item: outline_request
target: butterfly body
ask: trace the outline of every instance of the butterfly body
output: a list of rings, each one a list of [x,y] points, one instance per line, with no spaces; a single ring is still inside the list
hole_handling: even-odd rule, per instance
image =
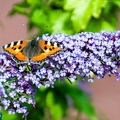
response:
[[[33,40],[29,42],[28,42],[26,46],[23,48],[21,52],[26,56],[27,56],[28,59],[31,60],[31,58],[40,54],[44,52],[39,44],[39,41]],[[33,52],[30,52],[31,51]]]
[[[53,54],[57,53],[57,52],[62,50],[62,46],[59,46],[59,44],[44,40],[42,40],[37,37],[30,41],[31,40],[21,40],[7,44],[2,47],[2,50],[8,54],[8,55],[12,56],[13,60],[18,63],[27,62],[39,63],[43,60],[47,58],[49,55],[53,55]]]

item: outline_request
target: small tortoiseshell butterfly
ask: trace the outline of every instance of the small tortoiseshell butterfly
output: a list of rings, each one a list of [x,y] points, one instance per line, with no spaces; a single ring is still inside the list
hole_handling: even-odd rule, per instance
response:
[[[21,62],[25,63],[26,62],[39,63],[43,60],[45,59],[50,55],[52,55],[62,50],[62,46],[61,46],[55,42],[45,41],[47,40],[42,40],[38,37],[30,41],[31,40],[21,40],[14,42],[12,42],[3,46],[2,49],[5,52],[9,55],[12,56],[13,60],[17,63],[23,63]]]

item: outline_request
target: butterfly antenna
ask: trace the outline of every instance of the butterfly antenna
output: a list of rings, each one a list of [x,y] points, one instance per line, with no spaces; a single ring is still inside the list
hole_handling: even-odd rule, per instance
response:
[[[27,32],[30,37],[29,39],[34,38],[34,36],[32,32],[28,29]],[[27,27],[24,23],[23,26],[23,27]]]

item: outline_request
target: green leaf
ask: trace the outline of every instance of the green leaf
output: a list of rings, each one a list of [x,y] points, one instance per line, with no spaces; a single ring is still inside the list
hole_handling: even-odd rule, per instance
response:
[[[26,14],[26,8],[17,6],[14,6],[14,8],[12,8],[16,11],[21,14]]]
[[[42,7],[43,4],[44,6],[44,2],[41,0],[26,0],[29,5],[31,9],[31,11],[36,10],[34,9]]]
[[[92,14],[95,18],[99,18],[101,14],[103,8],[106,6],[107,2],[106,0],[94,0],[93,3],[92,8],[93,6],[93,10]]]
[[[39,9],[38,9],[34,10],[34,11],[30,17],[30,21],[34,23],[35,25],[40,26],[42,23],[42,25],[47,23],[48,19],[47,21],[47,16],[43,13],[45,12]]]
[[[22,14],[26,15],[27,14],[27,10],[26,10],[29,6],[26,1],[27,0],[23,0],[22,2],[14,4],[13,8],[10,10],[9,15],[14,15],[16,13]]]
[[[78,0],[65,0],[64,5],[64,9],[67,10],[73,10],[76,6],[77,3],[78,5]],[[79,0],[79,1],[80,1],[81,0]]]
[[[0,111],[0,120],[2,120],[2,113]]]
[[[115,31],[115,30],[114,26],[110,23],[106,21],[102,21],[101,28],[101,30],[114,31]]]
[[[9,120],[18,120],[18,118],[17,114],[8,114],[8,111],[3,110],[2,113],[2,118],[0,120],[8,120],[9,117]]]
[[[88,116],[90,120],[96,120],[96,117],[94,109],[92,105],[91,106],[91,102],[87,95],[87,93],[86,95],[84,91],[83,91],[75,85],[69,85],[65,86],[67,85],[62,85],[62,88],[58,88],[62,91],[63,91],[63,93],[67,95],[72,99],[72,104],[73,102],[74,107],[82,113],[84,113]],[[57,87],[59,87],[58,85]]]
[[[81,30],[84,30],[87,26],[87,25],[90,20],[92,16],[96,18],[100,18],[99,17],[102,11],[102,8],[105,7],[106,3],[106,0],[100,1],[102,0],[86,0],[88,1],[84,0],[65,0],[65,2],[64,9],[67,10],[72,10],[72,14],[71,19],[72,20],[75,31],[78,32]]]
[[[29,72],[32,70],[31,66],[27,65],[26,67],[25,65],[25,69],[28,73]]]
[[[53,33],[58,33],[63,32],[61,33],[66,33],[66,31],[64,29],[65,24],[70,15],[70,13],[69,12],[65,12],[60,15],[59,16],[55,21],[52,27],[52,31],[54,31],[51,33],[55,34]]]
[[[92,118],[95,118],[94,111],[93,107],[91,105],[89,100],[86,95],[85,95],[82,91],[80,95],[80,93],[77,89],[76,91],[75,89],[74,94],[72,94],[73,92],[70,93],[71,96],[74,102],[75,107],[79,110],[83,112],[89,116],[89,118],[91,118],[91,120],[92,120]]]
[[[94,0],[87,0],[87,2],[82,0],[76,0],[74,3],[74,0],[70,0],[70,2],[67,0],[66,1],[66,5],[63,7],[66,9],[73,9],[72,16],[71,15],[71,20],[72,20],[75,31],[75,32],[79,32],[81,30],[85,29],[87,24],[90,19],[92,15],[92,1]],[[68,7],[69,4],[70,7]],[[72,6],[73,4],[73,8]]]
[[[120,8],[120,0],[110,0],[112,1],[109,0],[110,3],[111,1]]]
[[[63,115],[63,109],[61,105],[57,100],[56,102],[55,95],[52,93],[54,92],[49,92],[46,97],[46,103],[49,108],[50,108],[50,112],[52,117],[52,120],[59,120]],[[56,115],[56,113],[57,113],[57,114]]]

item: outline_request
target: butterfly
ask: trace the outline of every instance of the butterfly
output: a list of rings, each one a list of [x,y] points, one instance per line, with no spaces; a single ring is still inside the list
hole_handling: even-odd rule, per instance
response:
[[[41,39],[38,37],[37,37],[32,40],[21,40],[13,42],[12,42],[3,46],[2,47],[3,52],[5,52],[12,57],[13,60],[17,63],[27,63],[25,62],[39,63],[47,58],[48,56],[53,55],[58,52],[62,50],[62,45],[55,43],[57,42],[52,42],[45,40]]]

